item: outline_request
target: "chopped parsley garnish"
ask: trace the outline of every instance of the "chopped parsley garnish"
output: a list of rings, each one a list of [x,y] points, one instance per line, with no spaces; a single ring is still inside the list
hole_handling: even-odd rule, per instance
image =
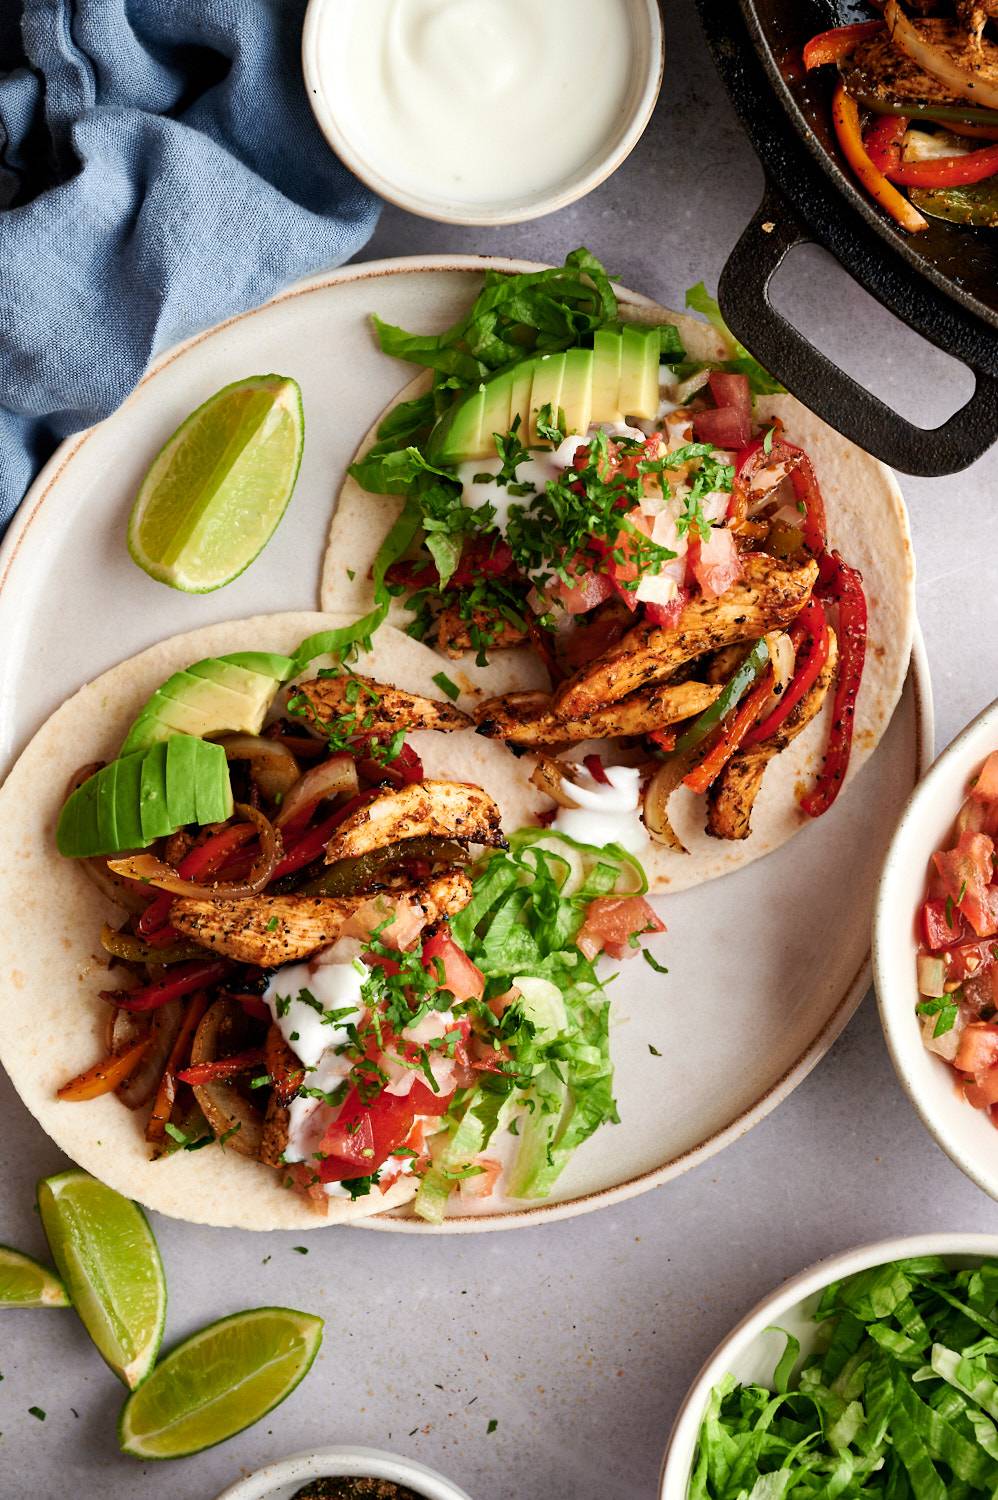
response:
[[[293,1251],[301,1255],[306,1255],[310,1252],[307,1247],[297,1245],[292,1247]]]
[[[669,974],[668,968],[660,963],[649,950],[646,948],[642,950],[644,960],[656,973],[663,974]]]
[[[650,1054],[656,1057],[661,1057],[662,1053],[652,1044],[648,1044],[648,1049]]]
[[[164,1126],[165,1133],[181,1148],[188,1151],[198,1150],[213,1143],[215,1137],[209,1133],[199,1136],[189,1135],[171,1122],[167,1121]]]
[[[276,915],[271,917],[266,925],[266,931],[269,932],[276,930],[278,923],[278,918]]]
[[[951,994],[920,1001],[916,1007],[917,1013],[926,1016],[936,1016],[937,1020],[933,1031],[933,1039],[948,1033],[954,1027],[959,1011],[959,1002],[962,992],[958,990]]]
[[[487,1426],[487,1435],[490,1435],[496,1431],[498,1426],[498,1419],[489,1419]]]
[[[252,1078],[249,1083],[250,1089],[256,1089],[271,1085],[273,1081],[269,1074],[266,1073]]]
[[[445,673],[441,671],[433,676],[432,680],[445,694],[452,701],[456,700],[460,695],[460,690],[457,686]]]
[[[32,1406],[28,1408],[28,1413],[41,1422],[42,1421],[46,1420],[46,1412],[41,1408],[37,1406]]]

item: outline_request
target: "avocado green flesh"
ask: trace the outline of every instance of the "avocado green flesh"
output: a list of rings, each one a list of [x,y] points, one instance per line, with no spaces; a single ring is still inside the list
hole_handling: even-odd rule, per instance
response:
[[[191,737],[180,736],[114,762],[100,769],[69,797],[60,815],[55,836],[60,853],[70,858],[114,854],[146,846],[156,837],[165,836],[190,823],[222,821],[231,815],[233,805],[226,758],[223,748]]]
[[[231,657],[206,659],[174,674],[154,692],[128,731],[121,753],[126,755],[176,734],[203,736],[229,732],[259,733],[278,684],[293,666],[287,658],[266,653],[243,653]]]
[[[601,329],[595,335],[593,349],[572,349],[560,354],[532,356],[490,378],[449,410],[433,429],[427,444],[428,460],[440,466],[496,457],[494,434],[509,432],[519,415],[519,433],[524,444],[541,443],[536,427],[539,411],[550,404],[554,426],[563,421],[565,432],[585,433],[593,423],[615,423],[627,416],[647,420],[657,416],[659,401],[658,383],[660,339],[658,328],[627,324],[620,329]]]

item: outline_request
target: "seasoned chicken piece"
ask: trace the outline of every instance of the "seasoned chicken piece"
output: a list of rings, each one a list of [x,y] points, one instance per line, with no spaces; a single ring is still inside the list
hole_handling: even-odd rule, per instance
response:
[[[322,677],[297,685],[294,698],[295,708],[320,727],[332,720],[346,718],[353,720],[351,732],[390,737],[400,730],[432,730],[446,732],[472,727],[469,717],[447,701],[436,701],[362,677],[345,673],[339,676]]]
[[[946,104],[966,102],[943,82],[926,72],[885,33],[856,44],[843,66],[843,82],[848,92],[858,99],[878,100],[890,104],[909,102]],[[976,27],[968,34],[966,27],[951,19],[927,18],[912,23],[927,41],[944,50],[961,69],[971,69],[976,77],[991,84],[998,84],[998,45],[975,34]],[[981,3],[966,6],[965,16],[982,8]]]
[[[259,1151],[259,1160],[270,1167],[279,1168],[283,1165],[283,1154],[288,1144],[289,1134],[289,1110],[279,1099],[275,1090],[271,1092],[264,1120],[262,1138]]]
[[[956,8],[958,17],[970,33],[969,46],[972,57],[976,60],[983,60],[983,30],[988,20],[998,20],[998,0],[956,0]]]
[[[720,695],[721,687],[694,681],[653,686],[606,707],[594,710],[577,718],[561,718],[552,709],[553,697],[539,692],[511,693],[484,703],[478,711],[478,732],[486,737],[503,739],[508,744],[524,746],[578,743],[590,739],[625,737],[643,735],[700,713]]]
[[[266,969],[301,959],[336,941],[349,918],[372,898],[371,891],[348,897],[294,895],[272,896],[261,895],[235,901],[213,901],[180,897],[171,908],[171,923],[177,930],[213,952]],[[411,884],[391,893],[393,902],[408,895],[420,903],[428,924],[463,908],[471,897],[471,884],[464,872],[453,872],[421,886]]]
[[[729,680],[750,650],[750,645],[739,643],[724,648],[713,655],[707,664],[704,675],[709,683],[723,685]]]
[[[580,717],[624,698],[653,683],[663,681],[689,660],[734,642],[758,638],[770,630],[787,625],[803,608],[816,582],[819,567],[813,560],[795,568],[761,553],[743,554],[743,575],[719,599],[698,595],[683,609],[676,626],[666,629],[645,623],[634,628],[603,657],[581,669],[558,690],[553,709],[564,718]]]
[[[450,657],[456,659],[482,645],[487,651],[524,646],[529,640],[528,632],[493,612],[482,608],[475,608],[471,622],[464,619],[457,605],[442,609],[437,619],[437,648]]]
[[[503,848],[507,846],[501,830],[501,813],[493,799],[480,788],[466,783],[429,780],[387,790],[345,820],[335,831],[326,847],[326,863],[358,856],[391,843],[411,838],[440,837]]]
[[[762,743],[736,752],[707,793],[708,809],[706,831],[711,836],[728,840],[740,840],[749,838],[751,813],[766,770],[771,761],[797,737],[819,712],[835,675],[838,653],[835,633],[829,628],[829,653],[821,672],[809,691],[772,736]]]

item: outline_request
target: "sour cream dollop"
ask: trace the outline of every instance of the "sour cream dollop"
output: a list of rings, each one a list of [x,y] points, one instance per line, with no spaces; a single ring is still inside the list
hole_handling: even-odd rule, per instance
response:
[[[552,827],[580,842],[600,847],[616,842],[636,857],[648,850],[650,840],[640,816],[640,773],[636,767],[611,766],[604,769],[608,784],[600,783],[586,770],[581,770],[575,779],[562,778],[563,791],[579,806],[559,809]]]

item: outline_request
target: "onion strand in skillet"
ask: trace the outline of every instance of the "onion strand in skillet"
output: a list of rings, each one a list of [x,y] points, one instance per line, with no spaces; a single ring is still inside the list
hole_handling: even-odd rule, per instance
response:
[[[249,805],[239,803],[234,807],[237,817],[256,826],[260,839],[260,853],[245,879],[232,882],[219,881],[208,884],[183,879],[175,869],[153,855],[141,854],[107,862],[113,873],[144,882],[175,895],[204,900],[225,901],[244,899],[258,894],[266,888],[283,853],[283,844],[280,833],[263,813]]]

